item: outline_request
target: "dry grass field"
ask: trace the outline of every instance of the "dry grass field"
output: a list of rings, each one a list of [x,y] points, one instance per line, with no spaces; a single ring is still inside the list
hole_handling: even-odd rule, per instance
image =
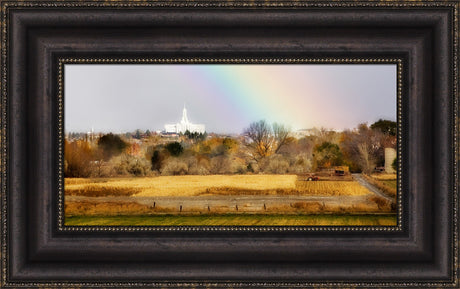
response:
[[[188,176],[167,176],[136,178],[79,179],[65,179],[65,194],[69,196],[85,196],[89,197],[110,196],[186,196],[209,195],[302,195],[329,196],[355,196],[366,195],[370,193],[367,189],[352,181],[309,181],[299,180],[296,175],[222,175]]]
[[[204,221],[200,225],[218,224],[223,225],[278,225],[285,224],[340,225],[370,225],[393,224],[396,219],[392,202],[374,194],[357,182],[349,180],[335,180],[307,181],[302,177],[295,175],[218,175],[196,176],[188,175],[184,176],[167,176],[132,178],[65,179],[65,203],[65,225],[110,224],[114,225],[131,224],[148,224],[165,225],[171,223],[182,225],[191,225],[200,220]],[[238,201],[238,206],[226,204],[209,206],[207,200],[218,197],[227,200],[234,200],[238,195],[247,201]],[[366,217],[351,218],[350,215],[377,214],[392,215],[370,220]],[[204,200],[204,204],[187,205],[183,199],[190,198],[200,198]],[[264,199],[263,207],[254,209],[255,198]],[[282,196],[283,202],[269,203],[267,198]],[[161,200],[160,196],[172,200],[170,203]],[[297,200],[299,195],[306,199]],[[314,215],[317,217],[303,217],[308,215]],[[165,223],[157,224],[161,220],[165,220]],[[123,218],[132,221],[127,223]],[[155,200],[157,205],[151,206]],[[320,217],[326,215],[330,216],[325,218]],[[146,203],[145,199],[152,200]],[[181,205],[179,209],[176,203]]]

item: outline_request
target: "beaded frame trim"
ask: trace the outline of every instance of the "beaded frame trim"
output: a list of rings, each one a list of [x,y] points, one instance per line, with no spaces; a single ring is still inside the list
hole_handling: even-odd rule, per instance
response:
[[[398,162],[397,203],[397,226],[391,226],[64,226],[64,194],[63,159],[64,127],[63,123],[64,97],[64,65],[69,64],[395,64],[397,68],[397,117],[398,131],[402,130],[402,82],[403,60],[396,58],[264,58],[260,59],[256,58],[135,58],[60,58],[58,62],[58,83],[59,129],[58,133],[59,143],[59,168],[58,179],[59,183],[58,192],[58,230],[63,231],[185,231],[258,231],[262,232],[273,231],[383,231],[392,232],[402,230],[402,200],[401,196],[402,184],[401,180],[402,162]],[[400,133],[397,133],[397,148],[398,159],[401,160],[401,148],[402,138]]]

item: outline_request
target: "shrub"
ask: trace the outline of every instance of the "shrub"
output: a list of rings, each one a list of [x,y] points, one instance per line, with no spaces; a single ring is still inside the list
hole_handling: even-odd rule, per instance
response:
[[[211,173],[216,174],[231,174],[236,172],[237,170],[237,163],[236,165],[229,156],[225,155],[220,155],[222,156],[217,156],[212,158],[210,162],[210,169]]]
[[[193,175],[207,175],[209,174],[209,170],[205,167],[200,165],[196,165],[196,166],[189,167],[188,174]]]
[[[114,160],[114,169],[117,174],[122,175],[147,176],[150,172],[151,167],[149,162],[145,159],[132,156],[125,154],[120,157]]]
[[[264,172],[266,173],[283,174],[287,173],[288,169],[289,169],[290,165],[286,158],[285,158],[281,155],[274,155],[264,160],[263,169]]]
[[[302,155],[297,155],[291,162],[289,167],[288,170],[289,173],[301,174],[306,173],[311,171],[312,167],[312,165],[310,160],[306,155],[300,154]]]
[[[177,158],[170,158],[166,160],[164,165],[162,169],[161,170],[161,175],[184,175],[188,173],[188,167],[186,163],[182,160]]]
[[[254,173],[258,173],[260,172],[260,168],[258,164],[254,162],[250,162],[247,166],[247,172]]]
[[[210,173],[209,170],[209,161],[204,158],[190,157],[186,159],[186,161],[188,168],[188,174],[193,175],[207,175]]]

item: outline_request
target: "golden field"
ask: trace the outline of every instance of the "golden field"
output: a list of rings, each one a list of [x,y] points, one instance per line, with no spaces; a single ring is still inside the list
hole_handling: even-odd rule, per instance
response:
[[[370,191],[366,188],[353,181],[301,181],[297,181],[297,189],[305,195],[326,196],[361,196],[365,195],[370,194]]]
[[[65,194],[72,196],[86,196],[90,197],[105,196],[185,196],[208,195],[239,195],[243,194],[284,195],[346,196],[362,196],[370,193],[367,189],[352,181],[307,181],[299,180],[297,175],[208,175],[204,176],[198,175],[186,175],[184,176],[166,176],[135,178],[78,179],[72,178],[65,178]]]

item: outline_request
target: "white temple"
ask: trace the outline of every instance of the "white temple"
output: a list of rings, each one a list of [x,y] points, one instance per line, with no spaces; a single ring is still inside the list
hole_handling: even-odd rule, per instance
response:
[[[180,123],[172,124],[165,124],[165,132],[168,133],[185,133],[187,130],[192,133],[196,132],[199,133],[204,133],[205,131],[205,125],[203,124],[194,124],[189,121],[187,115],[187,111],[185,107],[185,105],[183,109],[182,119]]]

